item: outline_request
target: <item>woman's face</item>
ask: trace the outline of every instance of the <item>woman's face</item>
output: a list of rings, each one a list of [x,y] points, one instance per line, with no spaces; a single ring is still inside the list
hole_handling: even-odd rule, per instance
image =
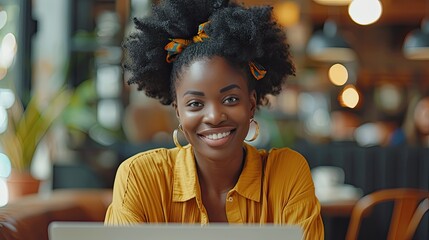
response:
[[[248,132],[250,119],[253,117],[256,104],[256,96],[255,91],[249,91],[247,81],[245,74],[234,68],[223,58],[219,57],[212,57],[214,58],[198,60],[194,62],[182,72],[176,86],[176,100],[175,104],[176,111],[179,121],[183,128],[185,136],[194,149],[197,156],[202,156],[214,159],[224,159],[232,156],[242,149],[243,141]]]

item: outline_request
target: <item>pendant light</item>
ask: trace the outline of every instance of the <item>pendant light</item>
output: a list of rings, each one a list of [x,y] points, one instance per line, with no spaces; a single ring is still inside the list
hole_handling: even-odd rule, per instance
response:
[[[406,36],[403,47],[403,52],[405,56],[409,59],[416,60],[429,60],[429,17],[422,20],[421,29],[417,29],[412,31]]]
[[[310,39],[307,45],[307,53],[309,57],[313,59],[318,61],[331,62],[349,62],[355,60],[356,56],[355,52],[351,48],[350,46],[342,36],[338,34],[337,30],[337,26],[335,22],[331,20],[327,20],[324,24],[323,30],[320,30],[314,33]]]

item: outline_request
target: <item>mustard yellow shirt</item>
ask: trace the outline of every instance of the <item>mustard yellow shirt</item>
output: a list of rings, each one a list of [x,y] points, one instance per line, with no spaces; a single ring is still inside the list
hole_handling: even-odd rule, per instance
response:
[[[138,154],[124,161],[118,169],[114,185],[112,202],[107,211],[105,220],[105,224],[123,224],[149,222],[154,223],[168,222],[183,223],[195,223],[208,224],[208,215],[203,205],[192,147],[188,144],[187,148],[159,149],[152,150]],[[268,152],[264,150],[258,150],[252,146],[245,144],[247,154],[242,172],[235,187],[228,192],[226,199],[226,214],[229,223],[252,223],[297,224],[301,226],[307,239],[324,239],[323,223],[320,214],[320,205],[316,197],[313,183],[308,165],[303,156],[288,148],[273,149]]]

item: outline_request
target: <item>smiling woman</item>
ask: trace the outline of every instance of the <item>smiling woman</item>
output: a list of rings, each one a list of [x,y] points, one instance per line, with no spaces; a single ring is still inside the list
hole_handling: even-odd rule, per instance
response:
[[[207,161],[203,158],[216,159],[219,161],[228,161],[229,158],[236,159],[237,167],[241,166],[242,152],[236,150],[242,148],[243,140],[246,136],[249,129],[249,121],[254,115],[256,104],[256,95],[254,90],[249,91],[246,77],[228,64],[224,58],[218,57],[214,57],[210,59],[197,60],[190,65],[188,69],[183,70],[182,77],[182,81],[176,85],[176,89],[177,99],[174,104],[178,118],[179,118],[185,135],[189,142],[194,148],[194,152],[198,165],[204,165]]]
[[[287,77],[295,73],[284,31],[273,19],[271,7],[259,7],[247,8],[224,0],[200,1],[167,0],[154,7],[152,16],[134,20],[137,30],[128,37],[124,43],[126,55],[125,68],[132,75],[128,83],[134,83],[149,96],[158,99],[163,105],[172,105],[180,124],[173,135],[177,147],[172,149],[155,149],[138,154],[125,161],[119,168],[116,177],[112,202],[106,214],[105,224],[120,224],[150,222],[174,222],[207,224],[211,222],[292,224],[301,226],[306,239],[323,239],[323,225],[320,214],[320,205],[315,195],[314,187],[307,162],[301,155],[290,149],[259,150],[244,142],[251,123],[258,124],[253,118],[258,107],[268,103],[267,94],[277,95]],[[190,144],[182,147],[177,140],[178,131],[182,133]],[[256,139],[258,130],[255,135],[248,141]]]

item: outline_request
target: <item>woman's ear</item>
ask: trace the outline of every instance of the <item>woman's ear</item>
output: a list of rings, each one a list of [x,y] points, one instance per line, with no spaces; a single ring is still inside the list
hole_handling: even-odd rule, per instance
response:
[[[176,116],[179,120],[180,117],[177,105],[177,102],[175,101],[171,103],[173,104],[172,105],[175,111],[176,115]]]
[[[251,116],[253,117],[255,115],[257,103],[256,104],[257,99],[256,92],[255,90],[252,90],[249,97],[250,97],[251,111]]]

